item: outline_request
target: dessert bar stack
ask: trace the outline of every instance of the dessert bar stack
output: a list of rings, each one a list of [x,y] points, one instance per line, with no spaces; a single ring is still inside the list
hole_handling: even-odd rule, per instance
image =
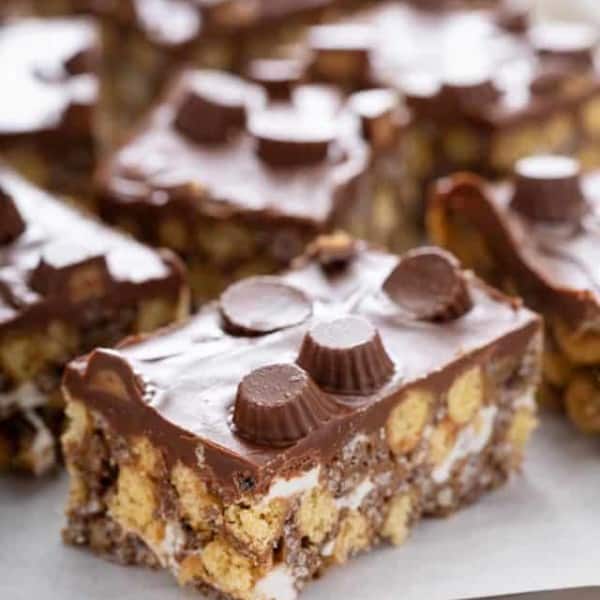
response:
[[[99,349],[69,366],[64,385],[71,421],[63,442],[71,483],[65,539],[122,562],[169,569],[180,583],[240,600],[290,598],[316,575],[383,541],[402,544],[421,515],[447,515],[501,483],[521,465],[524,445],[536,422],[534,398],[541,347],[540,318],[463,270],[453,256],[434,248],[415,249],[399,258],[349,241],[346,254],[332,264],[329,244],[322,238],[294,269],[281,276],[247,278],[227,288],[220,298],[186,324],[140,342],[127,341],[114,351]]]
[[[27,470],[38,476],[64,464],[69,478],[64,541],[124,564],[165,569],[183,586],[230,600],[293,600],[312,579],[383,543],[402,545],[423,518],[449,516],[521,471],[528,439],[538,425],[536,397],[562,407],[583,431],[600,433],[598,254],[597,170],[600,135],[600,81],[596,60],[598,33],[588,24],[534,22],[528,10],[508,0],[296,0],[64,0],[15,2],[0,8],[0,79],[5,83],[0,101],[0,468]]]

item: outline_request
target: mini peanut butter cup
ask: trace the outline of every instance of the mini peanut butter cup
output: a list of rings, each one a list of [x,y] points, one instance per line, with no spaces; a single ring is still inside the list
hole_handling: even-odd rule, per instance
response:
[[[374,39],[374,32],[369,26],[354,24],[340,24],[336,25],[320,25],[312,28],[310,34],[310,46],[313,53],[312,70],[315,76],[331,82],[350,84],[363,84],[367,82],[369,75],[370,53]]]
[[[290,101],[293,89],[301,82],[303,74],[303,64],[299,61],[288,59],[258,59],[251,62],[248,68],[248,77],[257,84],[262,86],[267,92],[268,96],[271,101]]]
[[[239,335],[261,335],[300,324],[310,317],[312,313],[312,304],[309,298],[300,290],[283,282],[275,277],[252,277],[233,284],[227,288],[220,298],[220,308],[226,329],[232,333]]]
[[[383,289],[391,300],[410,315],[419,320],[444,322],[458,318],[468,312],[473,305],[466,280],[458,261],[452,254],[435,247],[426,247],[409,251],[401,257],[397,265],[383,284]]]
[[[377,329],[365,318],[357,316],[347,316],[336,320],[319,323],[307,333],[302,344],[297,362],[325,390],[332,393],[348,395],[367,395],[381,388],[392,375],[394,371],[394,365],[387,353]]]
[[[511,202],[511,207],[523,215],[535,221],[554,223],[569,222],[575,222],[585,213],[586,203],[580,183],[580,166],[577,160],[565,156],[553,155],[536,155],[519,160],[515,166],[514,193]]]
[[[314,165],[324,162],[327,158],[330,146],[335,136],[335,121],[332,116],[315,112],[303,111],[286,108],[278,108],[262,111],[253,115],[249,122],[249,130],[257,142],[257,154],[266,163],[275,167],[292,167]]]
[[[584,23],[556,22],[548,22],[537,25],[533,28],[530,35],[532,44],[540,57],[565,62],[576,67],[588,68],[593,66],[594,52],[599,40],[598,31],[593,27]]]
[[[334,400],[325,394],[319,389],[306,371],[294,364],[275,364],[257,369],[242,379],[239,385],[233,413],[233,423],[236,433],[245,439],[257,444],[277,447],[290,445],[305,437],[331,419],[339,410]]]
[[[494,103],[499,97],[500,93],[494,81],[490,72],[485,69],[476,68],[472,71],[469,70],[452,72],[445,75],[440,92],[440,98],[446,110],[457,107],[463,110],[468,110],[479,109],[482,105]]]
[[[182,134],[198,143],[221,143],[226,141],[231,133],[244,127],[246,120],[246,103],[249,91],[247,83],[240,78],[221,72],[207,70],[194,73],[186,82],[186,87],[181,100],[175,120],[175,125]]]
[[[26,225],[11,195],[0,187],[0,245],[10,243],[16,240],[26,229]]]
[[[385,149],[391,146],[398,137],[402,124],[401,114],[399,108],[399,100],[396,92],[390,89],[372,89],[353,94],[350,99],[350,107],[356,115],[360,117],[363,137],[376,149]]]

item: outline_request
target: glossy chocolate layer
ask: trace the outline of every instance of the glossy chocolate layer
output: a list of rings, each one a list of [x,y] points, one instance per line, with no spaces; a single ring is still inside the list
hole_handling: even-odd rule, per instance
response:
[[[188,71],[181,76],[138,131],[99,171],[99,190],[106,217],[111,218],[111,206],[147,207],[146,217],[160,210],[161,217],[170,211],[185,215],[185,223],[193,228],[197,219],[202,216],[221,218],[236,215],[274,223],[285,219],[310,227],[323,228],[350,197],[358,180],[368,166],[369,149],[358,133],[358,125],[346,115],[340,116],[340,97],[330,89],[313,86],[301,86],[294,91],[291,103],[268,104],[264,90],[240,79],[217,77],[214,72]],[[205,110],[205,102],[193,103],[189,96],[199,80],[212,78],[211,110]],[[241,103],[245,105],[246,125],[233,118]],[[198,122],[210,119],[212,127],[194,123],[193,113]],[[214,127],[219,123],[225,124],[215,135]],[[218,93],[219,80],[227,88]]]
[[[337,49],[339,62],[329,65],[330,72],[326,72],[323,78],[348,84],[349,57],[341,64],[351,39],[360,37],[369,74],[358,73],[353,82],[355,88],[389,86],[401,91],[417,117],[452,123],[458,117],[470,120],[481,128],[482,136],[491,128],[512,124],[526,118],[544,117],[551,111],[569,108],[600,88],[600,77],[594,69],[591,50],[595,40],[593,27],[563,23],[536,27],[523,27],[524,13],[500,2],[475,10],[463,3],[448,3],[447,9],[428,10],[405,3],[389,1],[381,3],[348,18],[336,25],[315,28],[312,45],[314,53],[313,68],[319,71],[319,62],[324,48],[330,53]],[[567,77],[578,79],[578,88],[557,87],[547,94],[534,93],[539,76],[558,64],[567,65]]]
[[[474,307],[462,317],[448,323],[429,323],[415,320],[399,310],[382,291],[382,284],[398,263],[398,257],[368,250],[360,244],[352,261],[334,273],[325,271],[316,259],[302,260],[280,280],[307,293],[313,306],[312,315],[299,324],[262,336],[228,335],[218,305],[209,306],[187,324],[143,341],[131,340],[114,353],[96,354],[71,363],[64,384],[71,397],[82,401],[108,419],[112,428],[125,436],[148,436],[171,463],[181,460],[202,473],[225,499],[266,490],[272,478],[326,460],[358,433],[370,433],[381,427],[403,391],[417,384],[440,392],[447,389],[455,376],[474,362],[522,352],[540,326],[537,316],[470,276],[465,274]],[[290,389],[290,398],[281,397],[280,385],[268,386],[269,402],[301,407],[302,420],[294,425],[281,414],[281,422],[287,422],[287,436],[271,422],[261,445],[248,441],[248,436],[257,440],[255,416],[238,416],[247,435],[238,435],[232,419],[236,403],[255,399],[256,385],[264,384],[261,370],[250,391],[239,387],[247,376],[266,366],[297,364],[306,334],[321,324],[349,315],[371,324],[332,341],[328,327],[316,334],[320,345],[348,347],[331,349],[339,359],[346,350],[368,350],[361,357],[380,361],[376,388],[349,395],[327,392],[321,386],[317,395],[312,384],[324,374],[314,371],[311,378],[302,373]],[[91,373],[107,371],[126,383],[136,379],[146,390],[132,393],[136,385],[126,384],[111,387],[130,390],[125,400],[106,386],[102,392],[90,385]],[[336,404],[335,414],[314,407],[324,407],[319,399],[324,393]],[[292,430],[297,441],[284,448],[273,446],[272,441],[291,437]],[[335,387],[349,382],[335,377],[328,382]],[[303,368],[313,370],[310,361],[302,361]]]
[[[2,97],[0,104],[0,145],[30,137],[58,145],[73,137],[90,137],[92,133],[92,116],[99,94],[97,73],[99,48],[99,33],[92,20],[75,19],[25,19],[8,22],[0,26],[0,86]]]
[[[555,163],[556,172],[546,172],[546,180],[538,178],[537,184],[541,189],[530,189],[531,182],[523,193],[521,182],[492,185],[473,175],[461,174],[445,179],[438,184],[433,197],[431,210],[457,214],[479,230],[497,263],[499,270],[516,282],[527,303],[536,309],[567,320],[574,329],[597,323],[600,316],[600,171],[585,175],[573,185],[570,159],[565,159],[567,164]],[[525,212],[517,208],[526,202],[532,206]],[[568,180],[557,183],[560,178]]]
[[[26,182],[7,168],[0,166],[0,213],[8,197],[22,220],[24,227],[18,236],[0,239],[0,335],[9,330],[36,330],[59,318],[73,324],[86,323],[87,315],[96,306],[117,307],[130,306],[141,299],[160,297],[176,301],[181,291],[184,279],[179,263],[169,252],[162,255],[102,225],[95,220],[63,204]]]
[[[82,10],[109,17],[140,31],[152,42],[165,48],[182,46],[207,37],[222,33],[239,33],[243,31],[315,11],[320,12],[336,3],[336,0],[214,0],[207,2],[200,2],[195,0],[107,0],[74,0],[75,4]]]

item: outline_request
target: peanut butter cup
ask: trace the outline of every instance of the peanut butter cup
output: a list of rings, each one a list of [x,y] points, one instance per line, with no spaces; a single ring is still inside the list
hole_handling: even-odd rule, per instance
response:
[[[391,300],[417,319],[431,321],[450,321],[463,315],[471,308],[472,304],[465,277],[456,258],[447,252],[435,247],[416,249],[405,254],[383,284],[383,289]]]
[[[330,321],[320,322],[307,332],[304,338],[297,362],[303,367],[324,390],[337,394],[360,395],[370,394],[382,387],[394,372],[394,365],[387,353],[377,329],[365,317],[347,316]]]
[[[551,222],[573,222],[578,220],[585,211],[586,203],[581,187],[580,178],[580,166],[576,160],[565,156],[551,155],[536,155],[519,160],[515,166],[515,187],[510,207],[534,221]]]
[[[274,277],[252,277],[229,286],[221,296],[220,307],[226,326],[229,330],[240,335],[260,335],[297,325],[309,318],[312,313],[312,304],[304,292]]]
[[[242,379],[238,388],[233,417],[236,433],[254,443],[276,447],[289,445],[303,438],[309,433],[327,423],[336,412],[335,402],[320,391],[307,373],[295,364],[275,364],[257,369]]]
[[[187,80],[187,87],[186,92],[181,101],[175,120],[175,124],[179,131],[198,143],[217,143],[226,141],[230,134],[243,127],[246,121],[246,103],[248,95],[248,84],[235,76],[221,72],[205,70],[190,74]]]
[[[311,113],[307,111],[299,111],[292,108],[272,108],[253,115],[249,122],[249,130],[256,140],[257,146],[257,154],[264,162],[276,167],[293,167],[315,165],[325,161],[330,145],[335,137],[335,124],[333,119],[324,114]]]

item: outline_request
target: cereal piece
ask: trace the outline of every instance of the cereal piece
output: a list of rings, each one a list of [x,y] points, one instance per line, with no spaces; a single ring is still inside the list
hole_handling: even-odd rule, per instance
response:
[[[463,425],[471,421],[478,412],[483,403],[484,387],[483,375],[479,367],[473,367],[462,374],[454,381],[448,393],[448,410],[450,418],[458,425]]]
[[[337,521],[338,514],[338,510],[334,500],[330,493],[326,490],[321,488],[315,488],[304,494],[296,517],[296,521],[301,535],[307,538],[314,544],[318,544],[323,541],[333,528]]]
[[[381,530],[381,535],[390,540],[392,544],[399,546],[405,543],[409,534],[409,523],[413,509],[413,503],[410,494],[406,493],[396,495],[390,500],[388,512]]]
[[[433,403],[433,395],[427,390],[414,389],[408,392],[400,402],[391,412],[386,424],[386,431],[388,443],[392,451],[397,454],[405,454],[414,449],[421,440],[421,434],[429,419],[430,408]]]
[[[332,557],[337,564],[343,564],[352,556],[362,550],[366,549],[370,542],[370,533],[367,519],[359,512],[355,510],[351,510],[342,518],[336,539]]]

